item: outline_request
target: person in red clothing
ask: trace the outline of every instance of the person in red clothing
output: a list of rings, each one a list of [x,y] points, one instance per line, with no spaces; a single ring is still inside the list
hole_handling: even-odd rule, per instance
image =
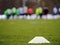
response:
[[[32,8],[28,8],[28,15],[30,15],[30,17],[33,13],[33,9]]]

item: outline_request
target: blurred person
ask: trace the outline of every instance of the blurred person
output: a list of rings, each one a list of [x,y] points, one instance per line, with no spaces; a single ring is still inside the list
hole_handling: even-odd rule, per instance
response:
[[[6,10],[5,10],[4,14],[6,15],[7,19],[9,19],[11,15],[11,11],[12,10],[8,9]]]
[[[42,18],[43,11],[42,7],[39,7],[40,12],[39,13],[40,18]]]
[[[17,11],[16,7],[13,7],[12,10],[12,15],[14,19],[14,15],[15,16]]]
[[[53,7],[53,15],[57,15],[58,11],[57,7]]]
[[[18,17],[20,14],[19,9],[17,9],[16,14]]]
[[[37,16],[36,18],[38,18],[38,17],[40,13],[40,12],[39,8],[36,8],[35,13]]]
[[[37,16],[38,14],[39,16],[40,11],[39,8],[36,8],[35,12]]]
[[[28,7],[26,6],[23,7],[24,15],[26,15],[27,17],[28,13]]]
[[[28,15],[30,15],[30,17],[33,13],[33,9],[32,8],[28,8]]]
[[[49,12],[48,7],[44,7],[43,10],[43,15],[47,15]]]
[[[18,9],[21,16],[22,15],[23,17],[24,13],[23,7],[19,7]]]
[[[40,16],[41,19],[42,17],[43,11],[41,7],[35,9],[37,10],[35,11],[36,15]]]
[[[60,16],[60,6],[58,9],[59,14]]]

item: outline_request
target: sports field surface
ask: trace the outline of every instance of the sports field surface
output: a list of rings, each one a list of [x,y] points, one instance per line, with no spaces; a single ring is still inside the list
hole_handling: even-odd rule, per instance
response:
[[[41,19],[39,20],[18,20],[14,19],[16,20],[0,20],[0,45],[60,45],[60,19],[46,20]],[[47,44],[43,43],[45,44],[29,44],[28,42],[35,37],[37,36],[42,36],[46,38],[46,39],[50,41],[51,42]]]

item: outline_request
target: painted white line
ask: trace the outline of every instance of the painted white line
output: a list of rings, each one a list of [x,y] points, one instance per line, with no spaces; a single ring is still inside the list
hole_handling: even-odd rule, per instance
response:
[[[41,36],[38,36],[34,38],[27,43],[29,43],[33,44],[44,43],[50,43],[48,40]]]

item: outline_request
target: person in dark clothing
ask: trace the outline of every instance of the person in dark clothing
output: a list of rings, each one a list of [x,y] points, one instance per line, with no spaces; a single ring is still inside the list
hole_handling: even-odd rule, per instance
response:
[[[48,8],[49,7],[44,7],[43,10],[43,15],[47,15],[49,11]]]
[[[58,10],[59,16],[60,14],[60,6]]]

